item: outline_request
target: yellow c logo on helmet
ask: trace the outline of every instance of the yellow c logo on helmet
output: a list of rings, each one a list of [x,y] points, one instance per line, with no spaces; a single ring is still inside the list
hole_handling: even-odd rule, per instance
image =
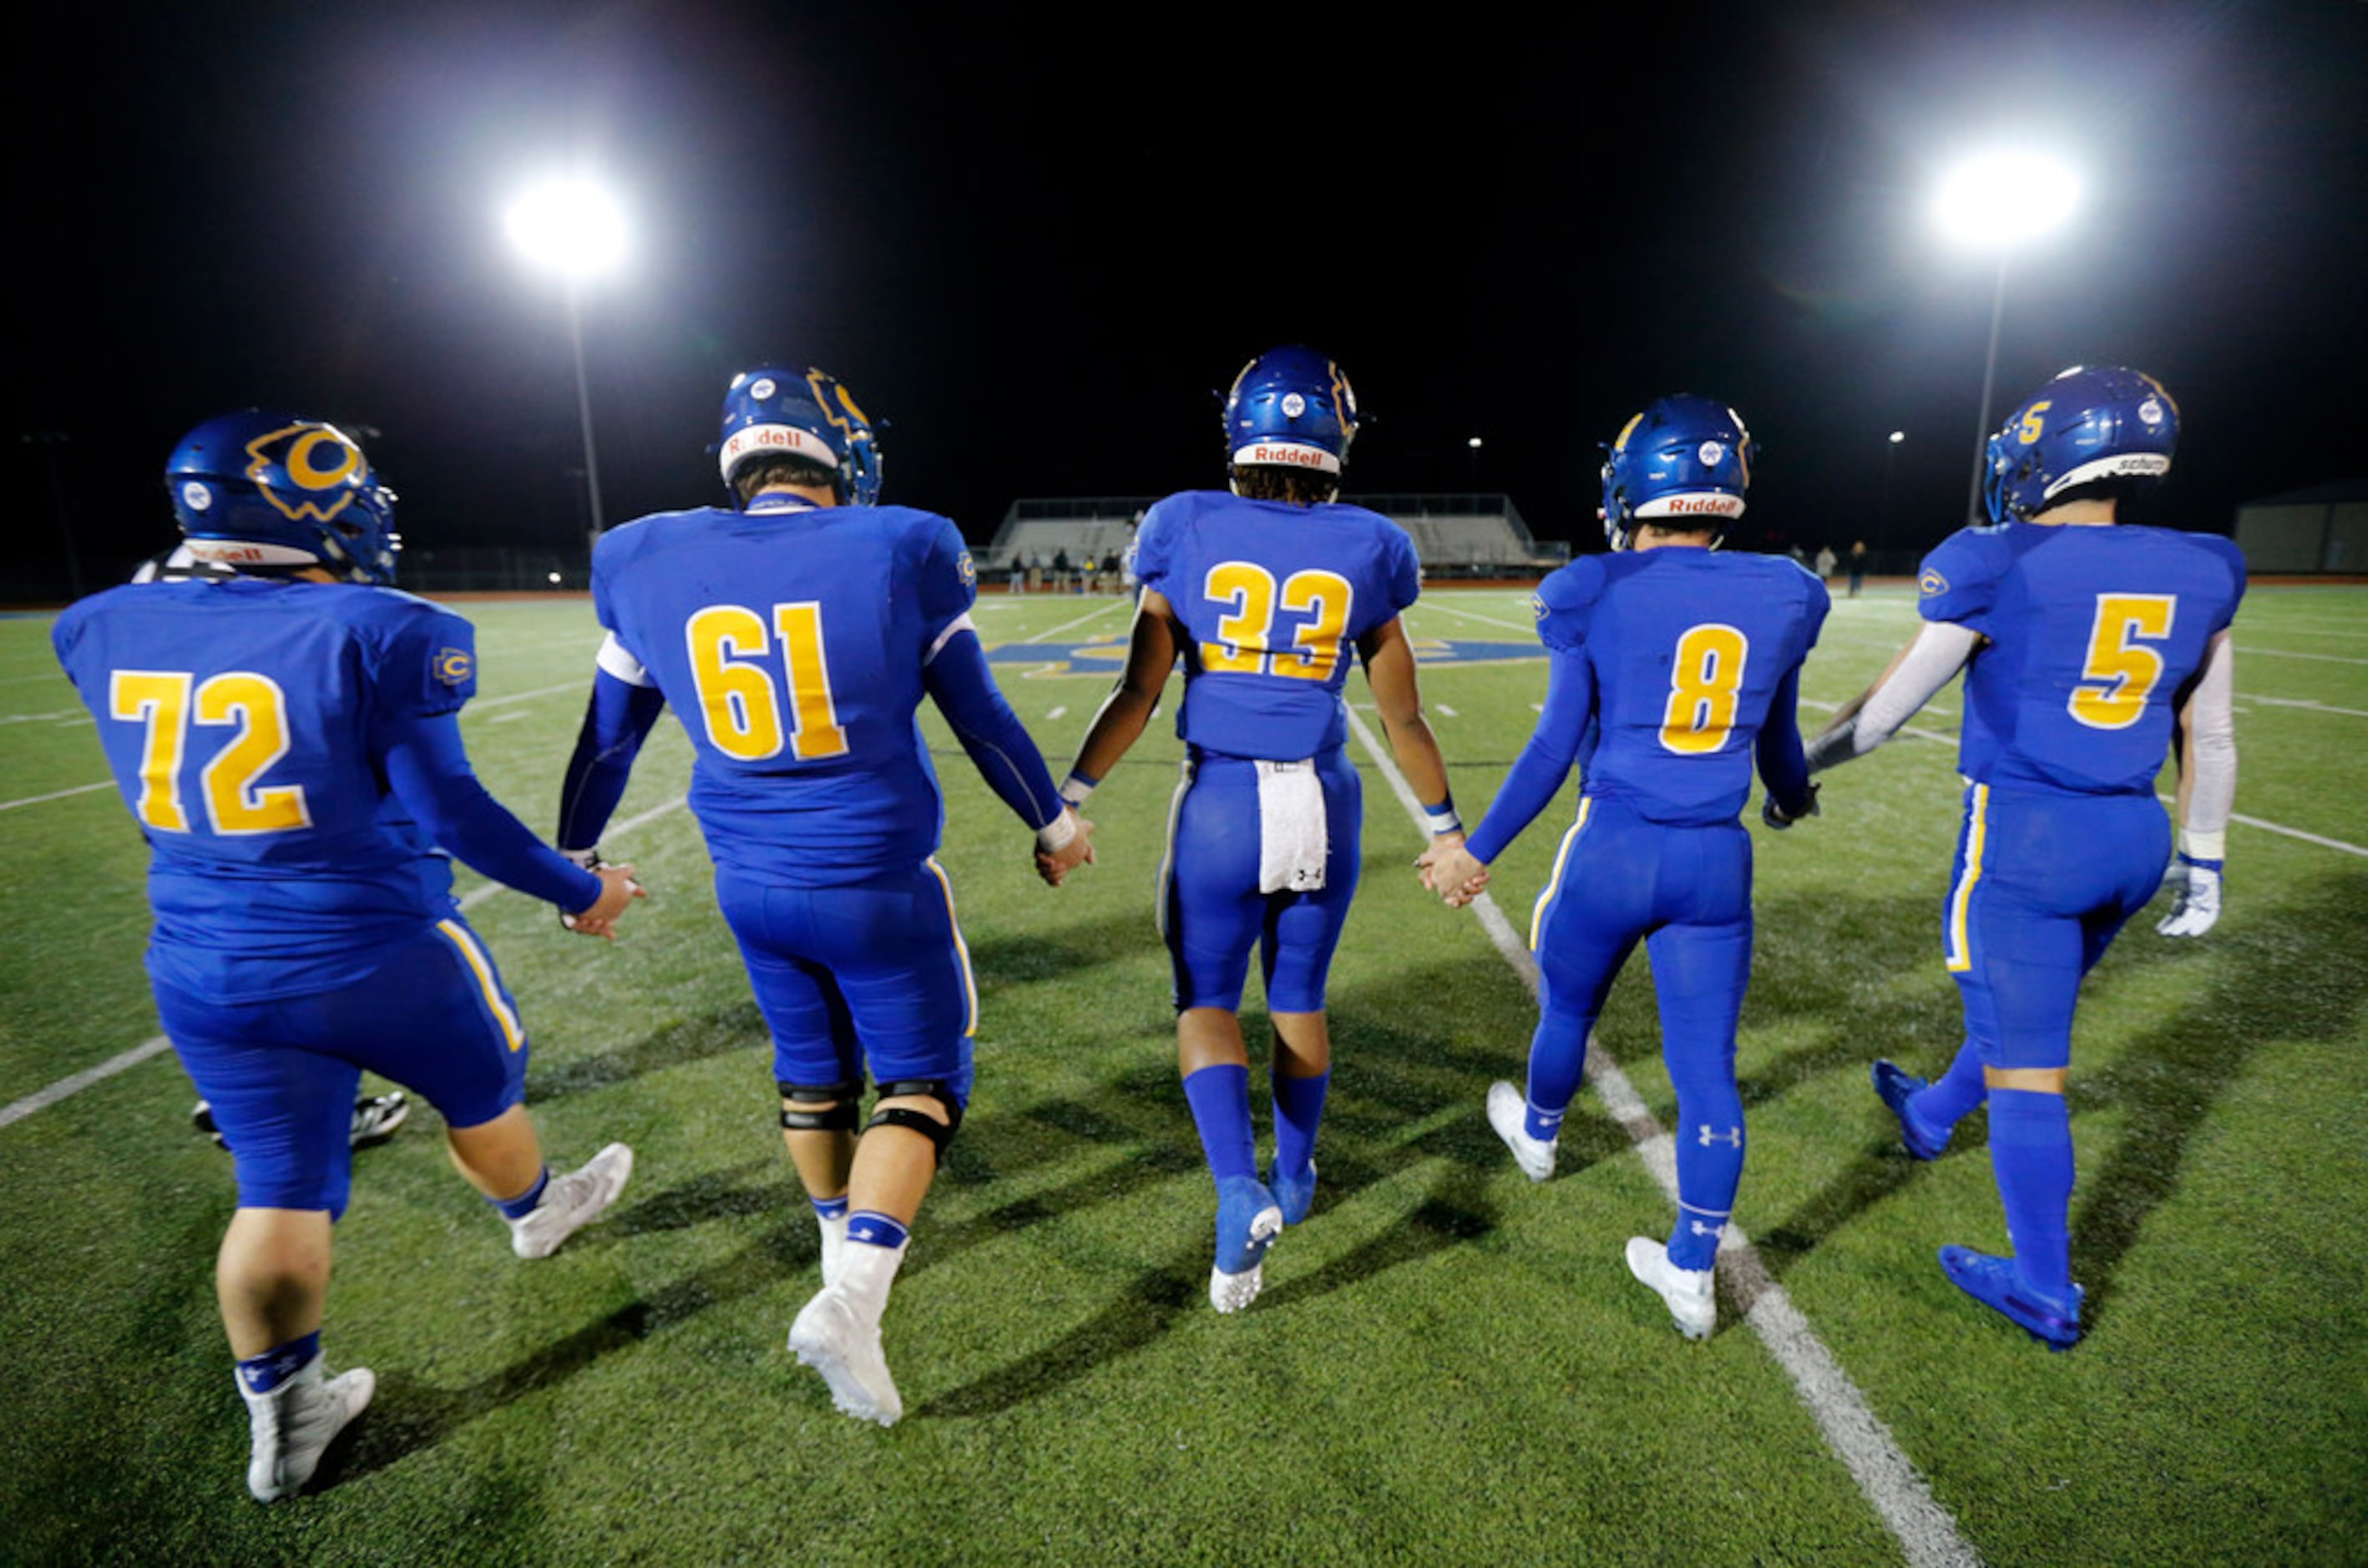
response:
[[[245,449],[252,461],[245,473],[268,502],[290,520],[331,521],[348,505],[357,492],[349,485],[368,476],[367,462],[359,449],[339,431],[318,424],[299,422],[250,440]],[[341,492],[326,502],[287,496],[269,483],[268,471],[276,460],[290,482],[307,493]],[[275,447],[285,440],[284,449]]]

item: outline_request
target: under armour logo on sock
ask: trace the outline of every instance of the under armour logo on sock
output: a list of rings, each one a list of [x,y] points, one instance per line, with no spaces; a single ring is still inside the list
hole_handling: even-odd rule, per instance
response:
[[[1724,1133],[1716,1132],[1708,1124],[1699,1128],[1699,1142],[1701,1146],[1707,1147],[1716,1143],[1725,1143],[1740,1150],[1743,1143],[1743,1130],[1739,1125]]]
[[[1690,1225],[1690,1232],[1693,1236],[1709,1238],[1715,1242],[1723,1238],[1725,1228],[1725,1223],[1706,1224],[1699,1221],[1692,1221]]]

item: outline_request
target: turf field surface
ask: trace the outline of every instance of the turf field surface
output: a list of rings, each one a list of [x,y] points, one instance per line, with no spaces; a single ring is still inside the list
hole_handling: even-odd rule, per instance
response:
[[[561,1164],[620,1137],[637,1148],[635,1183],[609,1221],[529,1267],[444,1164],[432,1112],[359,1160],[325,1335],[332,1364],[374,1366],[381,1392],[304,1500],[265,1510],[244,1496],[245,1431],[211,1294],[211,1257],[233,1200],[227,1159],[188,1130],[188,1083],[162,1053],[0,1125],[6,1423],[0,1425],[0,1555],[33,1562],[1893,1562],[1909,1552],[1730,1293],[1711,1342],[1685,1344],[1619,1260],[1625,1237],[1664,1230],[1669,1208],[1625,1128],[1592,1092],[1574,1106],[1552,1183],[1520,1177],[1479,1114],[1489,1079],[1520,1076],[1531,1005],[1480,922],[1423,895],[1407,867],[1422,841],[1366,752],[1365,881],[1331,989],[1338,1062],[1315,1214],[1275,1246],[1259,1302],[1230,1319],[1206,1306],[1212,1195],[1175,1079],[1165,966],[1149,908],[1178,747],[1164,717],[1090,803],[1102,862],[1051,893],[1030,873],[1027,839],[928,716],[949,808],[945,852],[981,989],[978,1097],[922,1220],[886,1325],[907,1418],[889,1432],[847,1421],[781,1343],[815,1279],[814,1229],[780,1152],[765,1044],[681,797],[689,752],[670,720],[652,740],[608,846],[654,889],[613,947],[566,937],[546,909],[503,892],[471,906],[534,1035],[530,1102]],[[2005,1245],[1978,1114],[1934,1165],[1900,1154],[1865,1079],[1874,1055],[1937,1071],[1959,1039],[1936,927],[1959,815],[1952,746],[1912,735],[1829,778],[1823,819],[1759,841],[1759,947],[1738,1060],[1753,1142],[1737,1218],[1763,1265],[1969,1551],[1990,1562],[2353,1562],[2368,1484],[2368,1353],[2362,1353],[2368,889],[2368,591],[2259,587],[2238,621],[2240,786],[2226,917],[2203,941],[2170,944],[2135,924],[2089,983],[2073,1061],[2075,1274],[2089,1287],[2090,1338],[2054,1357],[1957,1294],[1931,1260],[1941,1242]],[[140,844],[37,617],[0,620],[0,838],[17,880],[0,919],[0,1106],[15,1107],[150,1040]],[[464,606],[480,628],[483,693],[463,720],[481,777],[531,824],[547,828],[598,637],[584,600],[553,598]],[[1411,612],[1430,711],[1467,817],[1476,817],[1527,734],[1543,683],[1520,593],[1436,591]],[[1053,596],[982,602],[1004,687],[1059,768],[1085,730],[1125,632],[1118,601]],[[1804,676],[1805,722],[1861,688],[1915,625],[1907,596],[1840,600]],[[1665,1128],[1671,1105],[1641,954],[1599,1028],[1599,1049]],[[1561,805],[1499,860],[1493,897],[1520,931],[1569,813]],[[1953,686],[1916,727],[1953,733]]]

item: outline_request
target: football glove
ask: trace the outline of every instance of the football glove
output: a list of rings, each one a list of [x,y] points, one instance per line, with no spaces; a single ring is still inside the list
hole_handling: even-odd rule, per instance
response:
[[[1772,792],[1764,797],[1761,812],[1763,823],[1772,830],[1783,831],[1801,819],[1820,814],[1817,798],[1820,786],[1812,782],[1808,787],[1806,804],[1797,812],[1787,813],[1781,811]]]
[[[2221,905],[2222,861],[2196,859],[2181,853],[2178,859],[2175,874],[2178,878],[2177,896],[2171,912],[2157,924],[2157,934],[2173,937],[2201,937],[2211,929],[2219,916]]]

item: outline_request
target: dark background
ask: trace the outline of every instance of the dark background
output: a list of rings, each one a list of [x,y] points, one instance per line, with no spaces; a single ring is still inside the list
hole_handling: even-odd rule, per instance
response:
[[[2368,222],[2368,5],[2283,3],[1660,5],[1541,25],[1486,5],[1440,8],[1388,28],[1369,9],[633,4],[82,6],[10,23],[12,417],[3,597],[64,597],[68,536],[87,590],[172,540],[161,462],[185,428],[222,409],[261,403],[362,426],[414,550],[494,543],[580,550],[583,524],[575,386],[559,289],[509,253],[497,213],[529,175],[580,163],[601,170],[633,214],[635,257],[586,298],[586,347],[609,519],[717,498],[709,443],[728,375],[767,357],[828,367],[885,428],[886,498],[948,512],[983,541],[1015,497],[1147,494],[1221,483],[1213,394],[1254,352],[1295,338],[1342,360],[1368,415],[1349,491],[1507,491],[1540,535],[1595,545],[1598,446],[1650,396],[1691,389],[1734,402],[1764,447],[1741,543],[1929,545],[1962,520],[1980,396],[1993,264],[1945,246],[1927,214],[1937,173],[1955,153],[2005,138],[2054,150],[2084,170],[2089,195],[2070,226],[2012,263],[1994,421],[2047,375],[2076,361],[2137,364],[2178,395],[2186,436],[2156,518],[2225,531],[2237,501],[2368,471],[2359,393]]]

